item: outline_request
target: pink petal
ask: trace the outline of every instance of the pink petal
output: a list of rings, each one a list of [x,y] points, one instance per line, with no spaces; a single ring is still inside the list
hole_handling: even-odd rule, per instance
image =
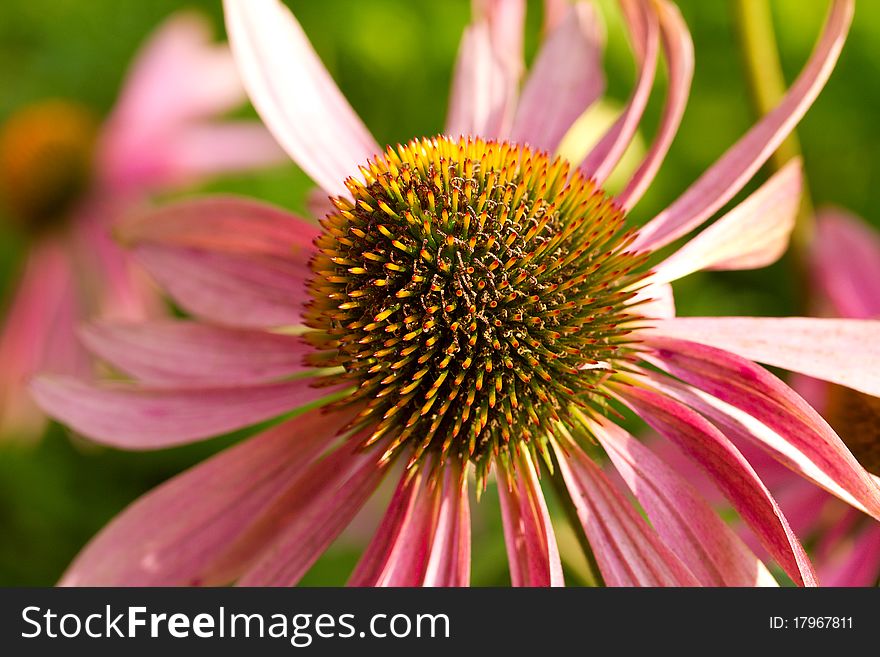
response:
[[[676,280],[701,269],[724,270],[736,270],[760,268],[775,262],[786,250],[800,204],[802,177],[800,160],[794,160],[773,176],[755,192],[723,217],[701,232],[668,258],[655,267],[651,281],[666,282]]]
[[[123,384],[92,385],[69,377],[55,376],[41,376],[32,382],[31,391],[35,400],[47,412],[76,431],[98,442],[125,449],[156,449],[195,441],[246,427],[273,418],[330,394],[327,389],[313,388],[311,378],[233,388],[196,388],[174,389],[147,388]]]
[[[648,101],[654,81],[659,46],[657,13],[649,4],[633,0],[629,0],[622,3],[625,18],[631,37],[639,69],[637,83],[627,104],[621,115],[590,153],[580,166],[580,170],[586,177],[593,178],[599,186],[603,184],[620,160],[634,137]]]
[[[753,360],[852,388],[874,396],[880,396],[880,320],[837,319],[788,317],[784,318],[725,317],[715,318],[679,318],[658,321],[654,330],[656,334],[713,346]]]
[[[668,79],[669,79],[666,100],[658,129],[652,146],[622,193],[618,195],[617,200],[627,210],[635,206],[653,180],[663,161],[676,134],[686,107],[693,75],[694,63],[693,45],[689,31],[677,7],[666,0],[660,0],[652,4],[659,21]]]
[[[107,124],[98,155],[98,164],[102,176],[116,186],[133,183],[150,184],[150,171],[143,166],[143,161],[151,161],[159,146],[167,145],[170,135],[187,122],[220,114],[234,108],[246,99],[230,52],[225,46],[212,44],[210,24],[203,16],[190,12],[180,12],[167,19],[141,49],[120,94],[120,98]]]
[[[874,524],[860,532],[855,540],[855,544],[844,550],[843,554],[836,555],[832,561],[820,569],[824,586],[841,587],[875,587],[880,569],[880,525]]]
[[[184,310],[200,318],[223,325],[250,328],[278,327],[298,324],[301,320],[302,304],[307,300],[305,286],[311,274],[305,257],[284,259],[270,256],[234,255],[200,249],[144,245],[133,250],[136,256],[156,280]]]
[[[380,151],[374,139],[349,105],[318,58],[301,27],[289,10],[277,0],[224,0],[227,31],[238,68],[253,104],[272,133],[288,153],[316,183],[332,194],[349,195],[343,181],[358,172],[358,167]]]
[[[816,218],[816,236],[812,243],[812,263],[818,284],[831,301],[840,316],[856,318],[880,317],[880,234],[862,220],[839,209],[825,208],[818,212]]]
[[[299,337],[268,332],[226,328],[186,321],[166,320],[140,323],[96,322],[80,330],[81,339],[91,352],[128,374],[148,383],[176,386],[224,386],[245,385],[279,379],[303,371],[303,356],[311,350]]]
[[[349,582],[351,586],[419,586],[423,582],[432,548],[440,506],[440,488],[431,484],[430,473],[424,470],[412,475],[405,473],[400,482],[380,528],[355,570]]]
[[[577,445],[570,443],[565,446],[565,451],[557,447],[558,460],[560,469],[606,584],[610,586],[696,586],[700,583],[688,569],[639,515],[630,503],[620,494],[597,465]]]
[[[158,149],[156,167],[162,170],[156,172],[159,182],[168,186],[175,185],[192,184],[211,176],[240,172],[267,166],[277,165],[287,161],[287,156],[269,132],[261,125],[255,122],[239,121],[220,123],[205,123],[180,130],[166,147]]]
[[[564,19],[548,37],[539,52],[524,86],[511,130],[511,141],[528,143],[533,147],[553,153],[573,123],[601,94],[604,88],[601,58],[603,35],[599,17],[592,3],[580,1],[569,8]]]
[[[111,233],[122,216],[134,209],[136,202],[128,196],[110,198],[104,195],[90,199],[79,207],[71,220],[71,242],[76,255],[77,273],[88,307],[92,309],[92,315],[107,319],[137,321],[164,315],[167,310],[156,286],[113,237]]]
[[[708,218],[734,196],[748,181],[788,135],[809,108],[830,76],[843,45],[852,18],[854,3],[850,0],[835,0],[823,34],[810,60],[783,100],[732,147],[681,196],[671,205],[644,226],[633,244],[634,248],[656,250],[685,234]]]
[[[348,420],[314,410],[279,425],[222,452],[166,482],[131,505],[97,535],[79,555],[59,583],[68,586],[158,586],[199,584],[206,564],[249,526],[257,515],[327,449],[340,426]]]
[[[650,279],[651,283],[638,291],[629,303],[637,314],[643,317],[655,319],[660,318],[674,318],[676,314],[674,296],[672,286],[667,283],[654,283],[654,279]]]
[[[488,139],[501,138],[508,132],[516,99],[517,83],[521,74],[521,66],[512,70],[509,60],[496,50],[490,23],[484,20],[473,23],[465,29],[459,49],[453,80],[445,133],[454,137],[465,136],[478,136]]]
[[[237,583],[243,586],[277,586],[294,585],[353,518],[379,484],[388,467],[379,463],[376,450],[365,451],[360,448],[361,440],[355,439],[346,442],[331,454],[309,468],[294,485],[277,498],[256,520],[253,526],[233,543],[208,569],[209,580],[225,581],[229,574],[243,569],[244,573]]]
[[[141,212],[133,219],[125,222],[116,231],[120,239],[128,245],[157,244],[167,246],[190,247],[241,255],[261,255],[308,260],[314,251],[312,241],[322,233],[318,225],[271,205],[240,197],[217,195],[178,202]]]
[[[667,377],[652,377],[652,385],[688,404],[710,419],[729,436],[739,442],[758,444],[781,462],[849,503],[880,519],[880,489],[824,419],[783,382],[759,366],[735,355],[715,348],[666,338],[647,338],[646,345],[655,350],[656,358],[649,357],[649,361],[691,385],[682,387]]]
[[[746,546],[731,528],[722,520],[693,487],[662,459],[619,427],[605,420],[597,420],[594,424],[594,436],[605,449],[615,467],[647,513],[660,538],[681,560],[702,584],[709,586],[777,586],[776,582],[764,565]]]
[[[627,386],[617,389],[620,399],[636,412],[650,426],[677,445],[704,468],[776,561],[798,585],[816,586],[816,578],[807,556],[775,500],[736,447],[713,425],[695,412],[669,397],[647,389]]]
[[[544,12],[542,32],[546,35],[552,33],[565,19],[570,4],[570,0],[544,0],[543,6]]]
[[[185,310],[216,323],[239,327],[258,328],[296,324],[300,319],[305,293],[304,286],[311,273],[308,262],[314,252],[312,241],[319,233],[318,227],[285,211],[268,205],[234,197],[219,196],[181,202],[143,213],[123,225],[118,232],[122,240],[135,246],[135,253],[155,278]]]
[[[499,468],[498,492],[500,501],[512,585],[517,587],[564,586],[562,569],[555,537],[546,505],[532,460],[522,449],[512,460],[506,481]]]
[[[349,586],[462,586],[468,584],[470,562],[469,517],[466,497],[462,501],[462,492],[466,493],[460,467],[448,463],[443,469],[442,482],[435,479],[428,466],[412,476],[405,474],[400,481],[379,529],[358,564],[349,581]]]
[[[337,211],[330,198],[325,191],[320,188],[314,188],[307,193],[306,202],[306,206],[311,216],[317,219],[321,219],[325,217],[329,214],[337,212]]]
[[[0,335],[0,435],[4,438],[36,438],[45,427],[45,418],[30,398],[26,387],[27,379],[42,369],[73,374],[78,368],[70,350],[75,346],[74,327],[79,318],[71,316],[72,304],[76,302],[71,265],[63,247],[55,241],[45,240],[34,245],[27,259],[22,279],[15,293]]]
[[[449,463],[444,470],[442,486],[440,493],[440,509],[431,552],[423,581],[423,586],[441,587],[460,586],[468,586],[470,582],[471,550],[470,511],[467,488],[467,478],[458,467]]]

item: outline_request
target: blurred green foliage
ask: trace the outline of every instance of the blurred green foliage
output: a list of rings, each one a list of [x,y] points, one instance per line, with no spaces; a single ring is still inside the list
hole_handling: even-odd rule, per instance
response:
[[[136,496],[230,442],[226,439],[152,453],[127,453],[94,447],[56,428],[38,445],[0,445],[0,585],[52,585],[85,541]],[[457,42],[470,14],[467,0],[293,0],[289,2],[341,89],[382,144],[442,131]],[[105,113],[112,105],[129,60],[144,37],[166,14],[185,5],[209,14],[222,33],[220,0],[149,0],[3,0],[0,9],[0,121],[24,103],[48,97],[71,97]],[[813,200],[842,205],[880,226],[880,124],[876,121],[880,98],[880,2],[862,2],[840,64],[823,94],[799,129]],[[728,3],[682,0],[679,4],[694,36],[697,63],[694,87],[682,127],[655,185],[634,212],[637,221],[646,220],[682,191],[753,123]],[[789,314],[794,308],[793,282],[783,262],[756,272],[694,275],[676,286],[680,314]],[[828,3],[823,0],[772,0],[786,77],[793,80],[812,48]],[[504,584],[508,579],[496,497],[489,490],[475,515],[474,584]],[[292,165],[275,171],[212,183],[209,189],[249,194],[302,211],[310,182]],[[304,583],[344,583],[380,507],[368,509],[363,531],[356,526],[311,572]],[[624,102],[634,77],[632,60],[617,17],[608,19],[609,45],[606,57],[609,95]],[[0,220],[0,299],[7,300],[26,244]],[[531,0],[527,51],[532,57],[538,42],[540,3]],[[656,93],[649,109],[644,138],[649,138],[661,109],[662,93]]]

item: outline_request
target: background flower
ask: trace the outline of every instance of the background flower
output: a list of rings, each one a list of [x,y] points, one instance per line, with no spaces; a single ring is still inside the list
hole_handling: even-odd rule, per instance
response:
[[[28,377],[42,370],[87,377],[91,365],[76,336],[77,325],[92,316],[138,319],[162,313],[162,304],[142,273],[115,244],[111,234],[119,220],[146,201],[149,194],[199,182],[213,175],[277,163],[281,155],[271,136],[255,122],[218,121],[220,115],[240,105],[245,97],[227,48],[211,43],[209,26],[196,14],[181,14],[167,20],[148,41],[136,58],[113,111],[100,129],[87,110],[71,101],[54,100],[35,103],[18,110],[4,125],[0,139],[0,197],[12,218],[24,231],[29,252],[0,333],[0,439],[32,439],[41,433],[46,422],[24,391]]]

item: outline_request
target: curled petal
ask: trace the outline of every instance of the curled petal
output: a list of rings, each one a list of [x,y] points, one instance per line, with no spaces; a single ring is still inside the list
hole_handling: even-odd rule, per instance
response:
[[[817,282],[829,299],[840,316],[856,318],[880,317],[880,235],[863,221],[839,209],[825,208],[818,212],[816,218],[817,233],[812,243],[812,261]]]
[[[524,86],[511,130],[511,141],[525,142],[538,149],[554,152],[565,134],[574,122],[602,93],[604,84],[601,62],[602,43],[604,36],[599,16],[591,3],[581,1],[569,7],[565,17],[544,42]]]
[[[835,0],[820,40],[809,61],[782,101],[730,149],[672,204],[643,227],[633,244],[634,248],[656,250],[690,231],[711,216],[738,192],[785,139],[809,108],[830,76],[844,43],[852,18],[854,7],[852,0]]]
[[[316,183],[332,194],[348,195],[344,180],[358,171],[357,167],[380,151],[378,145],[349,105],[318,58],[301,27],[289,10],[279,0],[224,0],[227,31],[238,68],[253,104],[272,133],[289,154]]]
[[[650,3],[639,0],[630,0],[622,3],[627,24],[632,35],[633,47],[639,67],[638,80],[627,105],[618,119],[593,149],[580,166],[580,171],[587,177],[593,178],[600,187],[619,163],[635,135],[649,98],[656,68],[659,44],[659,33],[657,16]]]
[[[168,481],[133,503],[99,533],[77,557],[59,583],[65,586],[173,586],[201,584],[205,565],[252,523],[255,516],[298,477],[304,469],[326,450],[336,432],[348,420],[314,410],[285,422],[218,454]]]
[[[746,358],[852,388],[873,396],[880,396],[880,320],[808,318],[789,317],[783,318],[725,317],[715,318],[683,318],[679,317],[658,322],[654,331],[659,335],[696,342],[728,351]]]
[[[512,585],[517,587],[556,586],[564,585],[562,569],[555,537],[546,505],[532,460],[522,449],[515,457],[506,480],[499,476],[498,487]]]
[[[676,134],[687,104],[694,68],[694,56],[692,39],[678,8],[666,0],[653,3],[653,10],[657,13],[669,82],[666,99],[658,130],[650,149],[628,184],[617,198],[618,202],[627,210],[631,209],[643,195],[656,175]]]
[[[32,396],[46,412],[76,431],[104,444],[125,449],[155,449],[182,444],[243,428],[275,417],[329,395],[328,390],[313,388],[310,378],[236,388],[146,388],[123,384],[92,385],[70,377],[44,375],[34,380],[31,385]]]
[[[719,270],[738,270],[760,268],[775,262],[785,251],[799,209],[802,185],[801,162],[795,159],[773,176],[755,192],[723,217],[701,232],[668,258],[655,267],[651,281],[670,282],[702,269]]]
[[[777,586],[776,582],[763,564],[688,482],[657,455],[616,425],[604,420],[594,422],[594,435],[603,447],[626,483],[641,504],[661,538],[692,572],[702,584],[709,586]]]
[[[638,514],[631,504],[616,489],[597,465],[577,445],[567,444],[564,452],[557,446],[559,467],[595,556],[605,582],[610,586],[697,586],[699,581]]]
[[[217,386],[247,385],[286,377],[303,370],[303,358],[309,350],[299,337],[268,332],[218,327],[189,321],[161,320],[141,323],[96,322],[81,329],[80,337],[91,352],[128,374],[148,383],[176,386],[210,385]]]

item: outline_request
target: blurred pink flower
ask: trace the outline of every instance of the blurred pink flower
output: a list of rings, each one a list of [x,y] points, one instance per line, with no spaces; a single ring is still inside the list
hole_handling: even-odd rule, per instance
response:
[[[211,44],[209,26],[200,16],[186,13],[173,16],[152,35],[136,58],[115,108],[102,128],[80,105],[56,99],[23,108],[2,128],[1,196],[12,218],[24,228],[29,251],[0,336],[0,438],[32,438],[40,435],[46,420],[27,395],[26,379],[39,370],[76,375],[89,373],[89,358],[76,341],[75,328],[88,315],[133,320],[156,315],[163,308],[154,290],[109,235],[115,222],[154,193],[191,184],[221,173],[280,163],[284,154],[261,124],[247,121],[216,121],[217,116],[242,104],[246,98],[228,47]]]
[[[540,459],[559,468],[608,585],[774,585],[768,569],[679,473],[610,420],[623,403],[691,457],[710,476],[788,575],[798,584],[815,585],[814,569],[777,503],[733,441],[755,442],[850,503],[880,518],[880,489],[818,413],[753,359],[876,394],[880,391],[878,322],[805,318],[675,318],[669,282],[698,270],[763,267],[784,251],[799,201],[800,164],[792,163],[670,257],[648,269],[647,256],[704,223],[739,192],[802,117],[831,73],[851,21],[853,2],[836,0],[812,57],[783,100],[670,206],[639,230],[624,228],[625,219],[655,175],[676,133],[689,92],[693,63],[691,38],[675,6],[663,0],[621,2],[640,72],[624,111],[582,163],[550,159],[572,122],[602,94],[601,35],[592,3],[551,3],[545,41],[521,90],[523,2],[480,2],[460,46],[445,136],[382,150],[343,98],[292,15],[276,0],[226,0],[230,41],[253,104],[290,156],[334,199],[320,229],[288,212],[244,199],[214,198],[177,204],[146,214],[122,232],[139,259],[194,321],[95,324],[84,335],[90,349],[136,381],[93,385],[62,377],[40,377],[32,387],[39,404],[76,430],[106,444],[129,449],[157,449],[243,428],[319,401],[325,406],[288,418],[178,476],[133,504],[95,538],[73,563],[61,583],[140,585],[197,584],[294,585],[355,515],[396,461],[406,466],[383,520],[350,579],[352,585],[467,585],[470,571],[469,471],[482,490],[491,468],[497,480],[513,585],[562,585],[559,553],[538,476]],[[600,190],[641,121],[661,48],[669,79],[665,108],[654,142],[623,192],[613,200]],[[650,525],[588,454],[602,447],[649,518]],[[307,325],[304,339],[286,327]]]

